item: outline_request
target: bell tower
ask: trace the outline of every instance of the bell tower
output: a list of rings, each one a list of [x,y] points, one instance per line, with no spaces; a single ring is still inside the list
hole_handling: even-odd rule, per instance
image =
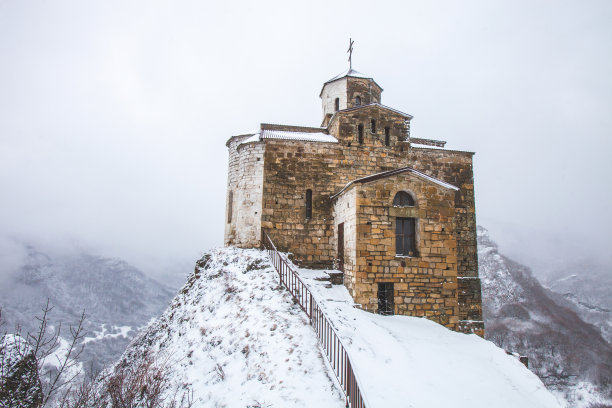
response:
[[[340,110],[351,108],[362,105],[366,105],[374,103],[381,104],[381,94],[383,90],[374,80],[374,79],[351,68],[335,77],[325,82],[320,93],[320,97],[322,100],[324,126],[334,113]]]

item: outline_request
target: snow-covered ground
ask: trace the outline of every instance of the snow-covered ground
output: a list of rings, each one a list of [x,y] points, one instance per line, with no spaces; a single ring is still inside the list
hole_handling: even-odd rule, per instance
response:
[[[148,352],[153,352],[167,361],[167,368],[173,387],[168,393],[181,395],[185,390],[193,390],[194,407],[300,407],[341,408],[345,406],[343,397],[324,361],[315,335],[306,317],[287,292],[279,287],[277,274],[268,263],[266,254],[258,250],[242,250],[234,248],[215,249],[207,254],[163,315],[135,339],[121,359],[128,364],[134,364]]]
[[[315,335],[306,317],[285,289],[279,287],[277,274],[268,263],[263,251],[222,248],[212,251],[199,261],[195,272],[162,316],[135,339],[121,359],[124,364],[135,364],[149,352],[165,358],[172,386],[167,392],[180,394],[186,390],[194,392],[195,407],[345,407],[345,402],[334,377],[325,361]],[[458,407],[559,408],[557,402],[538,379],[518,361],[490,343],[476,336],[456,333],[427,320],[402,316],[379,316],[356,309],[344,286],[325,287],[327,283],[312,279],[322,271],[300,270],[337,329],[351,356],[369,408],[408,407],[413,408]]]
[[[339,285],[328,288],[326,283],[313,279],[321,276],[321,271],[300,269],[299,273],[304,278],[335,327],[350,355],[370,408],[395,407],[427,408],[440,407],[494,407],[498,408],[559,407],[555,398],[535,375],[527,369],[515,358],[508,355],[494,344],[475,335],[467,335],[454,332],[426,319],[402,316],[380,316],[357,309],[344,286]]]

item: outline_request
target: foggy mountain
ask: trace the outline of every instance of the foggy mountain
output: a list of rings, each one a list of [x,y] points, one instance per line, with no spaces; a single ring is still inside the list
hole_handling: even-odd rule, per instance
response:
[[[506,350],[528,356],[530,369],[539,376],[548,387],[566,400],[568,407],[587,407],[608,404],[598,406],[612,406],[612,346],[603,338],[599,329],[583,320],[576,312],[576,306],[561,296],[543,287],[533,275],[530,269],[500,254],[496,243],[490,238],[486,229],[478,227],[479,272],[482,280],[483,308],[487,338]]]
[[[612,344],[612,274],[603,267],[584,262],[579,264],[571,265],[557,269],[544,279],[544,285],[551,290],[563,296],[569,303],[571,308],[584,320],[597,326],[601,330],[603,337]]]
[[[68,325],[77,323],[81,313],[85,310],[85,349],[80,359],[84,364],[84,368],[97,370],[118,357],[139,329],[164,309],[174,293],[172,289],[146,276],[142,272],[122,260],[99,257],[87,254],[72,256],[52,256],[26,245],[26,258],[22,266],[5,278],[0,289],[0,306],[4,323],[3,331],[13,332],[16,325],[21,326],[21,333],[36,331],[38,322],[34,317],[41,315],[41,309],[48,299],[53,309],[49,315],[49,324],[56,327],[62,322],[62,337],[69,338]]]

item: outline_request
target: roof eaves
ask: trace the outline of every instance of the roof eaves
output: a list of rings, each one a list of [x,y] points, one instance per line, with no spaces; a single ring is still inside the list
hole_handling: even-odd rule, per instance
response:
[[[370,107],[378,107],[382,109],[390,110],[391,111],[399,114],[407,118],[412,119],[413,119],[413,116],[411,115],[398,110],[376,102],[371,103],[363,105],[356,106],[349,108],[343,109],[336,112],[336,113],[343,112],[350,112],[352,111]],[[331,119],[330,122],[331,124]]]
[[[329,198],[334,199],[340,195],[354,184],[361,184],[389,177],[403,173],[408,172],[413,174],[418,177],[422,178],[429,181],[441,186],[441,187],[452,190],[457,191],[460,189],[453,185],[440,180],[413,169],[409,167],[401,168],[375,174],[357,179],[350,182],[342,189],[337,193]]]

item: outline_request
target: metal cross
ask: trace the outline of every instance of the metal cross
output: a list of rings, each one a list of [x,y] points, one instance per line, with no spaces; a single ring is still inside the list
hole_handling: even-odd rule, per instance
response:
[[[352,58],[353,46],[354,42],[350,37],[349,42],[349,49],[346,51],[349,53],[349,57],[348,59],[350,67],[351,70],[352,68]]]

